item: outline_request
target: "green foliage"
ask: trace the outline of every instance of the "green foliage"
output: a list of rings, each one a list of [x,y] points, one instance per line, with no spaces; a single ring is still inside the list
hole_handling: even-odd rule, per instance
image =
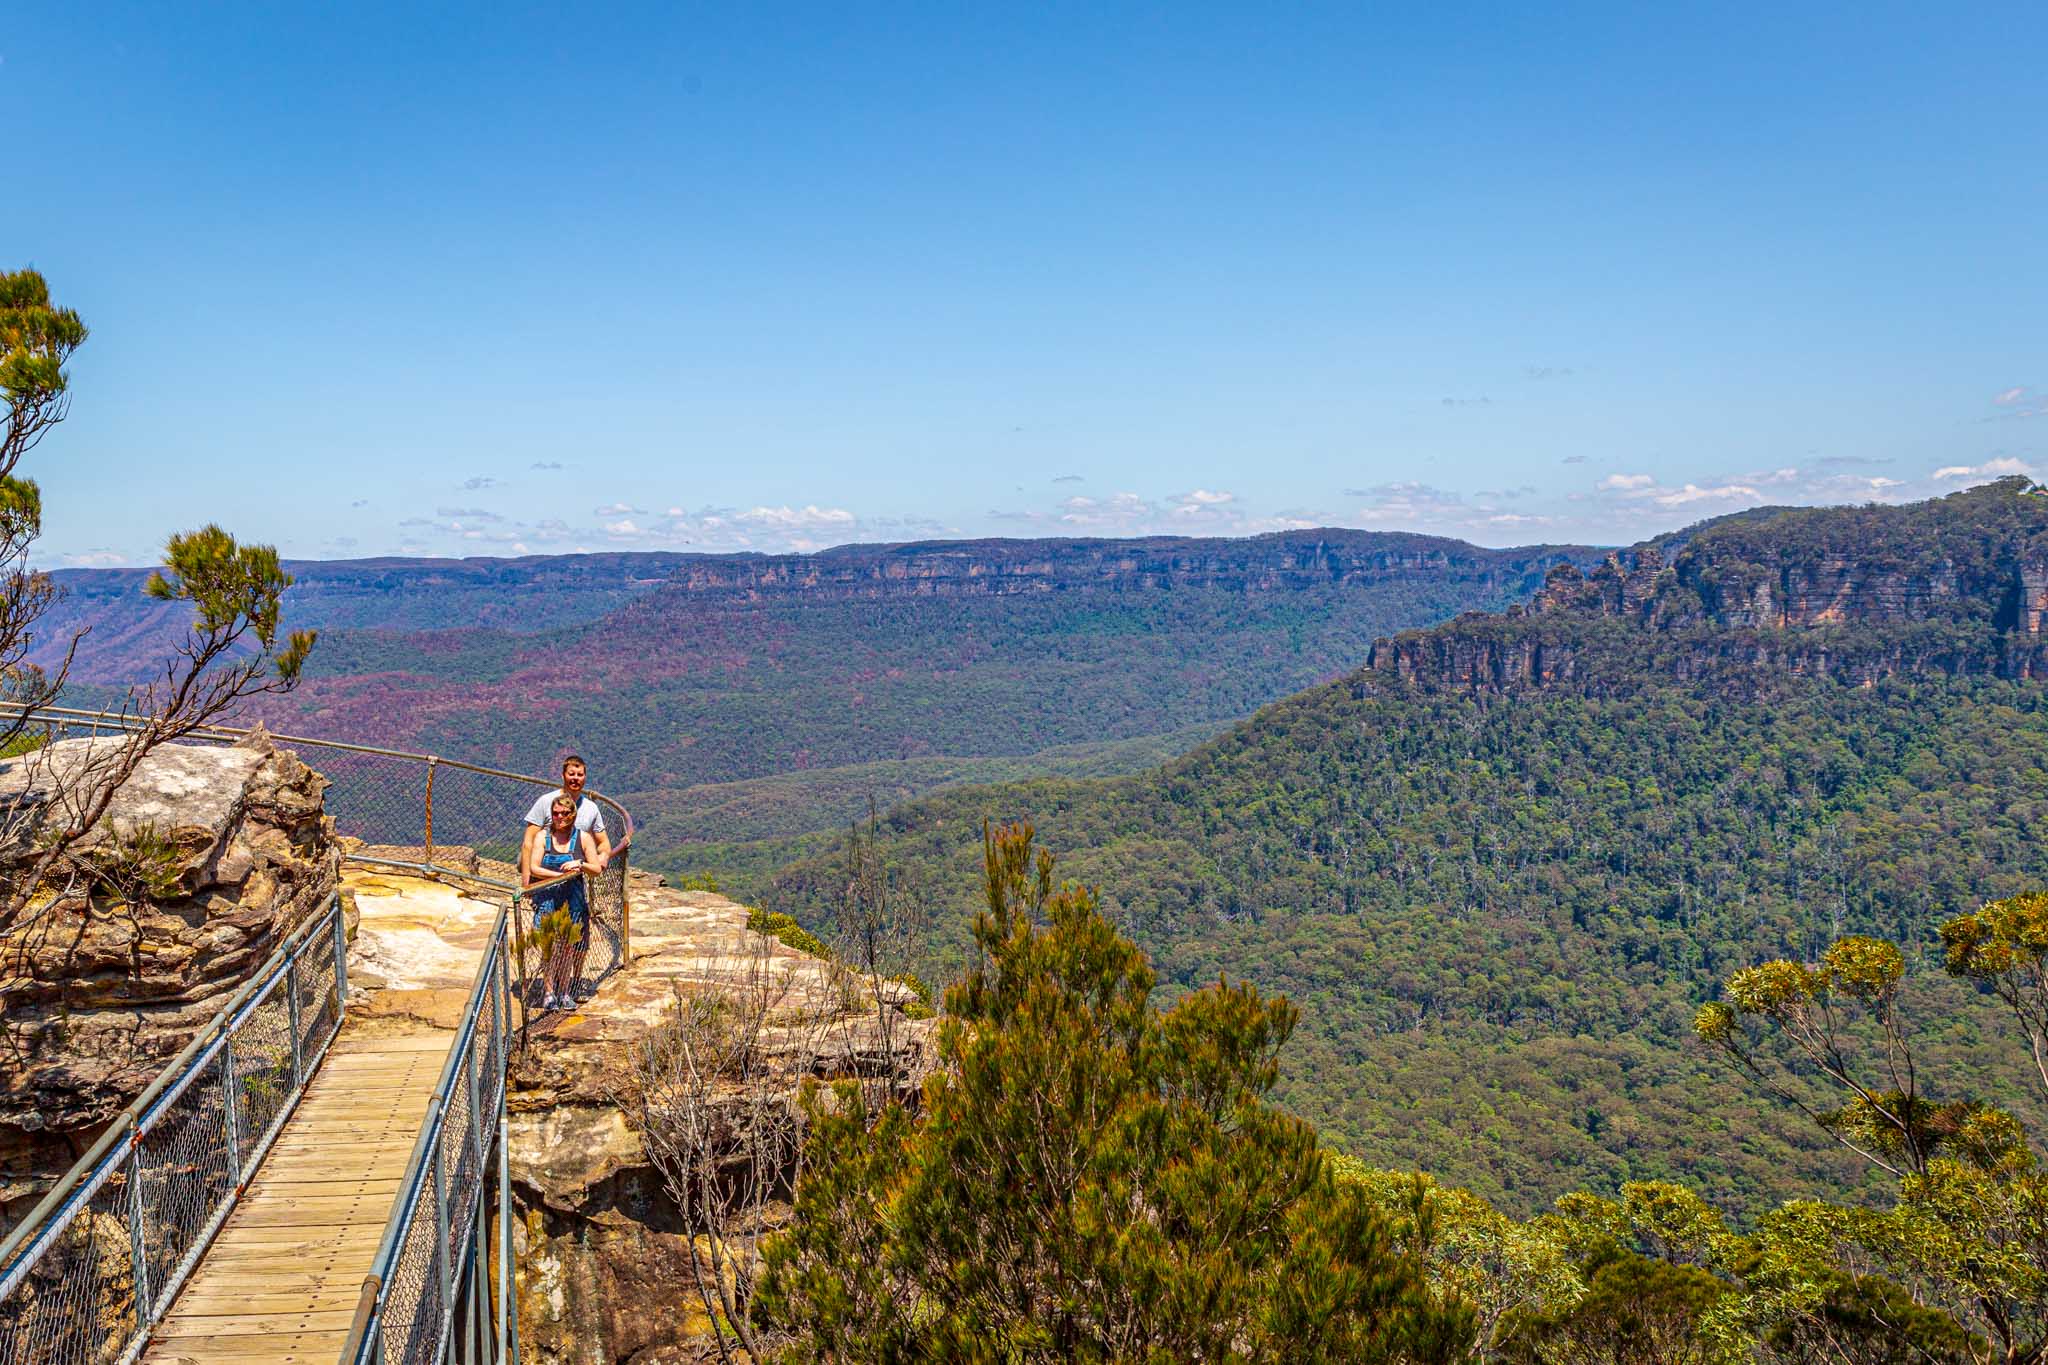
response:
[[[933,1007],[930,987],[919,977],[913,973],[904,973],[888,979],[908,988],[915,998],[903,1006],[903,1012],[909,1019],[918,1020],[934,1017],[936,1012]]]
[[[1890,679],[1865,689],[1792,678],[1764,701],[1735,703],[1674,683],[1615,698],[1567,691],[1498,698],[1403,692],[1360,678],[1281,702],[1213,743],[1150,775],[1095,782],[1043,781],[941,793],[884,814],[883,849],[906,897],[930,906],[935,927],[916,971],[943,979],[968,961],[964,929],[979,898],[979,818],[1033,816],[1124,930],[1148,948],[1169,992],[1193,988],[1226,968],[1291,996],[1304,1012],[1279,1094],[1338,1145],[1383,1163],[1421,1166],[1525,1215],[1576,1187],[1612,1191],[1631,1178],[1676,1180],[1727,1208],[1754,1209],[1814,1187],[1882,1193],[1853,1158],[1689,1049],[1692,1018],[1731,972],[1769,958],[1795,965],[1772,989],[1797,993],[1833,938],[1854,934],[1911,941],[1948,917],[2048,878],[2048,708],[2039,685],[1980,679]],[[1929,1081],[1984,1074],[1995,1103],[2031,1118],[2018,1067],[1981,1024],[1961,1023],[1974,990],[1930,976],[1925,954],[1908,958],[1931,1036],[1917,1055]],[[844,852],[830,845],[785,867],[761,901],[825,934],[836,918]]]
[[[1468,1354],[1478,1358],[1493,1358],[1505,1337],[1526,1317],[1565,1312],[1583,1296],[1586,1286],[1573,1262],[1570,1240],[1555,1220],[1521,1223],[1505,1215],[1468,1190],[1442,1185],[1426,1174],[1372,1170],[1352,1157],[1334,1156],[1331,1167],[1340,1182],[1355,1186],[1395,1228],[1397,1241],[1419,1253],[1426,1267],[1431,1291],[1440,1306],[1467,1305],[1476,1320]]]
[[[704,871],[683,874],[674,878],[671,883],[676,889],[684,891],[696,891],[720,894],[723,889],[719,879],[715,873]]]
[[[786,946],[820,959],[829,961],[834,956],[825,945],[788,915],[756,908],[750,910],[747,922],[749,931],[777,939]]]
[[[111,836],[85,850],[82,861],[92,875],[95,891],[131,904],[169,900],[180,892],[185,858],[175,841],[147,823],[120,835]]]
[[[0,743],[0,759],[10,758],[35,751],[45,746],[48,741],[48,734],[38,731],[26,730],[21,733],[13,736]]]
[[[64,364],[89,335],[75,310],[53,306],[45,278],[34,269],[0,273],[0,395],[9,410],[9,432],[32,444],[40,429],[62,418],[61,408],[50,415],[69,389]],[[18,455],[22,451],[11,440],[5,454]],[[0,474],[11,472],[12,460],[8,460]]]
[[[41,534],[41,502],[39,486],[32,480],[7,475],[0,477],[0,544],[32,540]]]
[[[531,929],[520,937],[518,946],[536,953],[538,961],[544,963],[559,949],[565,949],[581,936],[566,905],[535,918]]]
[[[1098,915],[1092,893],[1054,878],[1028,827],[988,831],[984,842],[986,907],[974,926],[980,963],[949,991],[939,1044],[946,1064],[928,1083],[921,1117],[892,1104],[871,1114],[855,1085],[808,1092],[809,1164],[789,1229],[769,1242],[760,1298],[765,1316],[800,1334],[795,1358],[833,1360],[1450,1360],[1472,1334],[1469,1310],[1431,1298],[1419,1262],[1393,1243],[1388,1223],[1353,1186],[1335,1180],[1308,1126],[1265,1102],[1294,1013],[1288,1003],[1220,982],[1162,1012],[1149,1001],[1155,982],[1141,952]]]
[[[1373,1170],[1346,1156],[1332,1160],[1339,1179],[1357,1184],[1424,1254],[1432,1291],[1443,1301],[1468,1303],[1481,1327],[1471,1340],[1469,1359],[1534,1365],[1673,1361],[1720,1365],[1757,1361],[1820,1365],[1984,1364],[1984,1346],[1946,1313],[1915,1301],[1913,1285],[1874,1274],[1870,1257],[1855,1254],[1847,1236],[1883,1221],[1876,1212],[1798,1201],[1764,1214],[1752,1236],[1733,1232],[1723,1215],[1692,1192],[1666,1182],[1629,1182],[1615,1200],[1581,1191],[1561,1197],[1550,1212],[1520,1223],[1468,1191],[1442,1185],[1426,1175]]]
[[[42,633],[42,619],[61,596],[50,577],[30,567],[30,552],[42,529],[42,499],[36,482],[17,473],[20,463],[68,413],[69,393],[65,364],[88,333],[75,311],[53,306],[46,281],[36,270],[0,272],[0,700],[31,705],[48,700],[60,685],[76,640],[49,650],[46,662],[31,658]],[[0,748],[9,748],[24,735],[24,721],[0,723]],[[0,915],[17,898],[0,893]]]
[[[173,535],[166,546],[165,569],[151,573],[143,588],[147,595],[158,600],[190,602],[199,634],[221,638],[248,630],[271,658],[277,679],[286,684],[296,683],[317,636],[314,631],[291,631],[282,650],[276,650],[281,595],[294,580],[282,570],[276,550],[268,545],[239,545],[234,537],[211,523],[198,531]]]
[[[1819,1332],[1835,1307],[1883,1317],[1891,1299],[1844,1303],[1844,1295],[1878,1269],[1918,1306],[1940,1310],[1992,1343],[2006,1361],[2036,1361],[2048,1354],[2048,1176],[2017,1119],[1971,1095],[1940,1101],[1923,1094],[1912,1045],[1899,1017],[1904,954],[1892,943],[1851,936],[1830,945],[1815,969],[1779,962],[1731,976],[1724,1004],[1699,1018],[1699,1036],[1779,1095],[1789,1093],[1779,1077],[1802,1069],[1841,1095],[1842,1103],[1832,1110],[1805,1109],[1827,1131],[1898,1178],[1890,1208],[1840,1207],[1798,1200],[1761,1220],[1750,1277],[1755,1287],[1739,1314],[1747,1327]],[[2041,959],[2035,938],[2048,897],[2027,891],[1950,920],[1940,929],[1948,971],[1983,985],[2009,1007],[2039,1065],[2037,1021]],[[1839,995],[1875,1023],[1859,1032],[1857,1015],[1836,1010]],[[2041,1070],[2041,1092],[2048,1098],[2048,1070]]]
[[[1602,1362],[1606,1365],[1708,1365],[1723,1358],[1705,1327],[1712,1309],[1730,1294],[1727,1286],[1713,1275],[1695,1266],[1671,1263],[1621,1249],[1585,1268],[1585,1292],[1566,1308],[1530,1315],[1519,1323],[1500,1358],[1512,1362]]]

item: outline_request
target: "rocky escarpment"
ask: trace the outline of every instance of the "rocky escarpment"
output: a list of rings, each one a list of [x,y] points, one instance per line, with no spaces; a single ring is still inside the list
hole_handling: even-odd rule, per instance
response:
[[[323,812],[324,778],[259,734],[232,748],[172,744],[152,751],[116,794],[106,815],[79,846],[81,874],[35,904],[24,925],[0,943],[0,1012],[6,1047],[0,1054],[0,1191],[8,1218],[16,1217],[219,1008],[334,886],[338,860],[330,822]],[[0,765],[0,810],[10,811],[17,832],[120,739],[68,740]],[[146,895],[123,874],[122,863],[140,838],[154,851]]]
[[[692,1288],[691,1259],[711,1275],[705,1239],[690,1237],[645,1139],[636,1057],[670,1017],[679,995],[715,994],[741,1012],[764,1006],[757,1089],[746,1095],[727,1080],[718,1086],[719,1167],[732,1180],[757,1146],[749,1140],[748,1123],[797,1126],[796,1090],[805,1077],[862,1076],[909,1100],[934,1061],[930,1023],[905,1016],[910,993],[884,983],[882,1002],[822,961],[748,929],[748,910],[720,896],[639,885],[633,891],[634,960],[574,1014],[543,1016],[515,1060],[509,1102],[522,1357],[546,1365],[677,1362],[716,1359],[709,1320]],[[787,1213],[785,1205],[772,1201],[753,1216],[756,1227],[771,1227]],[[793,1170],[768,1171],[769,1182],[786,1186]]]
[[[1625,682],[1612,666],[1618,651],[1645,662],[1656,677],[1817,675],[1862,685],[1895,675],[2048,677],[2048,501],[2023,480],[2007,480],[1933,502],[1893,508],[1788,509],[1711,524],[1677,540],[1672,558],[1655,542],[1611,555],[1588,574],[1572,563],[1554,566],[1531,604],[1496,615],[1469,614],[1441,627],[1376,642],[1363,679],[1393,677],[1415,685],[1499,692],[1561,685],[1607,687]]]
[[[1404,577],[1433,577],[1534,588],[1550,565],[1592,559],[1584,548],[1539,546],[1494,551],[1451,539],[1410,534],[1321,529],[1237,539],[1162,537],[1122,540],[993,540],[843,547],[815,554],[692,559],[677,566],[666,594],[849,597],[1002,595],[1097,589],[1128,591],[1199,588],[1272,593],[1324,586],[1362,586]]]

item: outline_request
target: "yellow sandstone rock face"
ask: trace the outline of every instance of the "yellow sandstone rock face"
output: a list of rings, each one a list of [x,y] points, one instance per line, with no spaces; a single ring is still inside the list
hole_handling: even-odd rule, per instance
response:
[[[18,1217],[108,1121],[128,1103],[305,917],[321,908],[338,872],[336,842],[322,803],[327,780],[260,734],[234,747],[171,744],[153,752],[116,794],[106,817],[85,839],[84,850],[147,830],[174,849],[174,889],[162,899],[130,901],[101,888],[46,899],[28,919],[31,930],[0,946],[0,1015],[6,1035],[0,1054],[0,1213]],[[0,763],[0,802],[13,809],[42,810],[72,775],[104,757],[113,740],[81,738]],[[0,850],[0,878],[7,875],[5,850]]]
[[[690,1256],[710,1265],[701,1238],[691,1239],[642,1140],[634,1052],[669,1019],[677,993],[722,992],[735,1001],[764,988],[777,1002],[761,1044],[775,1062],[777,1112],[792,1113],[801,1076],[887,1072],[906,1093],[915,1090],[932,1061],[931,1021],[913,1022],[894,1013],[910,994],[889,989],[890,1026],[884,1038],[873,997],[826,963],[747,930],[747,909],[718,895],[640,885],[633,894],[634,962],[602,983],[594,998],[573,1012],[540,1017],[515,1063],[510,1104],[523,1359],[554,1365],[588,1361],[687,1361],[699,1359],[712,1325],[691,1287]],[[764,1212],[771,1223],[786,1211],[777,1206]],[[820,1012],[830,1016],[829,1027],[815,1027]]]

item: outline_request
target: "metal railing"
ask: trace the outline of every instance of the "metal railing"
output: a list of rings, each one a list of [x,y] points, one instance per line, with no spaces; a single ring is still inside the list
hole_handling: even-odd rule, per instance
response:
[[[497,917],[454,1044],[443,1067],[339,1361],[373,1363],[518,1361],[511,1252],[505,1099],[513,980],[512,949],[516,933],[516,901]],[[500,1211],[494,1269],[486,1213],[494,1187]]]
[[[27,1217],[0,1248],[0,1361],[60,1365],[101,1365],[131,1361],[202,1256],[294,1108],[340,1026],[347,996],[345,930],[338,896],[330,889],[324,911],[302,924]]]
[[[0,1361],[56,1365],[122,1365],[135,1359],[235,1204],[340,1028],[347,998],[345,928],[338,896],[330,894],[325,910],[294,931],[263,967],[0,1245]],[[525,1014],[537,1002],[526,967],[520,908],[535,892],[569,877],[521,889],[516,862],[526,806],[506,800],[507,782],[528,797],[556,786],[543,779],[432,756],[273,733],[270,741],[310,759],[331,782],[327,806],[351,863],[459,880],[505,899],[363,1294],[342,1361],[518,1361],[504,1111],[513,1003]],[[604,871],[588,875],[590,950],[580,974],[597,981],[630,960],[629,813],[609,798],[589,792],[616,820],[617,838]],[[132,715],[43,706],[32,715],[42,740],[118,736],[145,723]],[[179,737],[181,743],[240,744],[253,731],[206,726]],[[487,1203],[493,1171],[500,1201],[494,1295]]]
[[[531,799],[556,788],[558,782],[432,755],[265,731],[273,744],[299,753],[328,780],[326,807],[347,847],[348,862],[464,880],[497,894],[518,890],[517,849]],[[603,811],[612,849],[604,871],[589,877],[590,949],[579,973],[592,984],[631,960],[631,924],[627,884],[634,824],[626,809],[600,792],[585,790]],[[141,728],[144,718],[131,714],[46,706],[31,710],[43,738],[109,737]],[[209,725],[180,737],[179,743],[238,744],[257,733],[243,728]],[[22,708],[0,703],[0,716],[20,715]]]

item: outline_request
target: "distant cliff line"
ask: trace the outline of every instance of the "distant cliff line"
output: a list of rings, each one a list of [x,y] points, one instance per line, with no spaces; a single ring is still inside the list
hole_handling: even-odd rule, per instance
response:
[[[1471,613],[1445,625],[1376,641],[1366,673],[1418,685],[1498,692],[1558,686],[1607,691],[1632,684],[1631,667],[1651,676],[1740,682],[1742,675],[1813,675],[1863,685],[1896,675],[2048,678],[2048,501],[2025,479],[2012,479],[1942,499],[1900,507],[1781,509],[1744,515],[1609,555],[1588,574],[1572,563],[1555,566],[1531,602],[1493,615]]]
[[[541,594],[571,591],[618,599],[657,590],[706,595],[866,595],[1037,592],[1075,588],[1148,589],[1199,586],[1256,591],[1377,581],[1404,575],[1439,575],[1498,582],[1527,579],[1532,590],[1551,566],[1568,562],[1594,564],[1601,551],[1571,544],[1490,549],[1439,536],[1326,528],[1235,538],[1194,537],[994,539],[846,545],[807,554],[633,552],[460,559],[397,558],[288,561],[297,581],[286,602],[319,613],[326,604],[347,599],[488,591]],[[62,569],[54,575],[76,600],[95,603],[138,596],[149,569]]]

